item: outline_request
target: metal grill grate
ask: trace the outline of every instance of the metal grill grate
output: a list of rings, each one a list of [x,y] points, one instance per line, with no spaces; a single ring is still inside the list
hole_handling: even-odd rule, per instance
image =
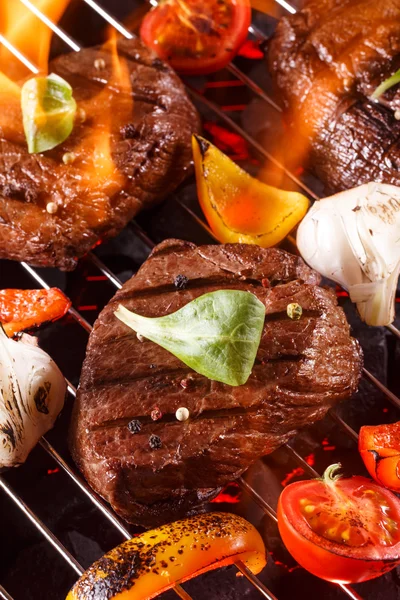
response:
[[[289,171],[259,143],[231,118],[215,103],[209,100],[192,87],[187,86],[188,92],[196,102],[215,115],[233,131],[237,133],[261,156],[280,169],[297,185],[313,199],[318,199],[317,194],[295,175]],[[130,539],[131,535],[125,525],[102,499],[98,497],[80,476],[66,462],[45,437],[40,440],[40,445],[83,493],[125,539]],[[0,476],[0,486],[43,536],[51,544],[78,576],[83,572],[83,568],[60,541],[18,495],[4,477]],[[268,94],[234,64],[229,64],[228,71],[245,85],[257,96],[279,113],[280,108]],[[28,0],[19,0],[41,20],[74,51],[80,51],[80,46],[73,39],[53,23]],[[277,521],[275,509],[242,477],[238,481],[241,488],[264,512],[273,521]],[[134,37],[127,29],[93,0],[83,1],[109,24],[127,38]],[[91,264],[103,274],[116,289],[121,289],[122,283],[118,277],[103,263],[97,255],[91,252],[87,257]],[[268,600],[277,600],[275,595],[256,577],[251,573],[241,561],[237,561],[236,567],[255,587]],[[364,375],[396,408],[400,408],[400,399],[371,373],[364,368]],[[284,448],[292,460],[312,477],[318,477],[319,473],[288,443]],[[358,435],[335,410],[331,408],[329,416],[353,442],[357,442]],[[37,68],[1,35],[0,42],[5,46],[34,73],[38,72]],[[181,207],[209,236],[213,237],[206,223],[176,196],[175,198]],[[37,284],[44,288],[50,287],[37,270],[22,262],[22,267]],[[69,314],[86,332],[90,333],[92,326],[76,309],[71,308]],[[136,236],[141,239],[150,250],[155,244],[138,224],[133,222],[132,227]],[[362,600],[361,596],[349,586],[338,584],[344,595],[355,600]],[[191,596],[180,586],[176,585],[174,590],[180,598],[191,600]],[[261,31],[253,24],[248,31],[257,39],[265,39]],[[296,9],[284,0],[274,0],[290,13],[295,13]],[[7,591],[0,585],[0,597],[6,600],[13,600]],[[76,388],[67,380],[69,395],[74,398],[76,394]],[[393,326],[388,326],[389,331],[400,339],[400,331]],[[155,4],[157,0],[150,0],[150,4]]]

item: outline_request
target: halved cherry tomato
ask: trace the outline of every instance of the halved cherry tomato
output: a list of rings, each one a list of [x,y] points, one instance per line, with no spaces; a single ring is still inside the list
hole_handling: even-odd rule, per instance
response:
[[[65,315],[71,305],[70,301],[58,288],[51,288],[48,290],[30,290],[8,289],[0,290],[0,322],[8,336],[12,336],[15,333],[36,327],[46,322],[54,321]]]
[[[251,22],[251,8],[249,0],[173,0],[161,0],[159,4],[148,13],[142,23],[140,34],[144,43],[155,51],[159,57],[167,61],[178,72],[184,74],[207,74],[221,69],[230,62],[246,39],[248,28]]]
[[[286,487],[280,497],[278,507],[278,526],[283,541],[289,551],[301,566],[320,578],[337,583],[353,583],[365,581],[379,576],[400,564],[400,501],[395,495],[366,478],[357,476],[347,479],[331,478],[329,472],[323,479],[297,482]]]
[[[394,491],[400,492],[400,422],[397,423],[377,426],[363,426],[360,431],[359,436],[359,450],[366,467],[371,475],[377,482]]]

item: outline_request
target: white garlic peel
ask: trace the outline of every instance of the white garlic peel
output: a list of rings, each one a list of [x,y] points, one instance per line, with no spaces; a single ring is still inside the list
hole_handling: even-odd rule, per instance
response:
[[[400,267],[400,187],[376,183],[369,183],[315,202],[299,227],[297,237],[297,245],[304,260],[313,268],[326,277],[338,283],[349,292],[351,300],[356,303],[361,319],[370,325],[381,326],[390,324],[395,319],[395,296]]]
[[[49,355],[37,346],[35,338],[24,334],[18,342],[8,337],[0,326],[0,467],[9,467],[16,466],[24,462],[32,449],[46,432],[53,427],[55,421],[63,406],[66,393],[66,382],[61,372]]]

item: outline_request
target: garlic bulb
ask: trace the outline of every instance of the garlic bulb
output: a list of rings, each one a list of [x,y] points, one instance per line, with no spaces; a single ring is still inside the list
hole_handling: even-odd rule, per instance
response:
[[[51,428],[63,406],[66,392],[66,382],[58,367],[46,353],[36,345],[36,338],[24,334],[19,342],[7,337],[0,325],[0,467],[6,467],[17,466],[25,461],[29,453],[43,434]]]
[[[389,325],[395,318],[395,296],[400,267],[400,187],[385,184],[369,183],[316,202],[299,226],[297,237],[298,248],[305,261],[316,270],[348,290],[351,300],[356,303],[361,319],[370,325]]]

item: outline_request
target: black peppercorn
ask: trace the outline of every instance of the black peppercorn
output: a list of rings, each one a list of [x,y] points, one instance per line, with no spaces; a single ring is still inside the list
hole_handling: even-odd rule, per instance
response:
[[[177,275],[174,281],[175,288],[178,290],[184,290],[186,287],[188,282],[188,278],[184,275],[181,274]]]
[[[137,420],[133,420],[128,423],[128,427],[129,431],[133,434],[139,433],[141,431],[142,427],[141,422]]]
[[[162,447],[162,443],[160,438],[159,437],[155,435],[151,435],[149,439],[149,444],[150,448],[154,449],[158,449]]]
[[[131,139],[135,138],[136,134],[136,128],[133,123],[129,123],[121,127],[120,131],[123,138],[126,139]]]

